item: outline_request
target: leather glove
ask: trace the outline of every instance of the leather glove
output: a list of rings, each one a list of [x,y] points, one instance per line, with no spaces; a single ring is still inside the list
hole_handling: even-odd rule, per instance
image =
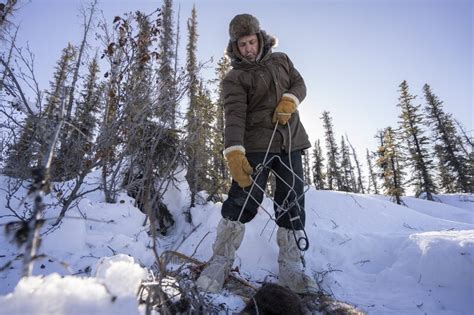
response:
[[[283,125],[287,124],[287,123],[291,116],[291,114],[295,112],[298,104],[298,99],[294,96],[291,94],[283,94],[282,98],[281,99],[274,112],[272,122],[275,123],[278,121],[278,123]]]
[[[226,158],[231,175],[233,179],[237,182],[240,187],[244,188],[250,186],[252,183],[250,176],[253,172],[253,169],[250,165],[245,155],[245,150],[241,147],[235,147],[237,148],[230,147],[224,151],[225,158]]]

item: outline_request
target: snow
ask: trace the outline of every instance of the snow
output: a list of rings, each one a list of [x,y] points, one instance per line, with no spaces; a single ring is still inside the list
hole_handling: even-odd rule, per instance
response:
[[[119,254],[112,257],[105,257],[100,260],[97,266],[97,269],[95,273],[97,279],[101,279],[112,295],[119,297],[133,297],[138,290],[142,280],[146,280],[147,276],[147,272],[137,264],[136,265],[132,257],[123,254]]]
[[[13,293],[0,297],[1,313],[6,314],[109,314],[113,313],[120,314],[139,314],[135,295],[142,280],[146,279],[147,274],[145,270],[134,262],[133,258],[123,254],[102,258],[98,263],[95,277],[62,276],[57,273],[53,273],[46,276],[38,276],[26,278],[22,278],[16,286]]]
[[[473,194],[436,195],[436,202],[408,197],[404,197],[405,206],[395,205],[387,196],[354,194],[330,191],[317,191],[311,188],[306,195],[307,222],[306,229],[311,246],[305,254],[306,272],[320,281],[323,289],[371,314],[474,314],[474,219]],[[68,211],[66,217],[58,227],[44,234],[39,253],[47,255],[36,261],[32,277],[21,278],[22,259],[18,255],[22,252],[3,232],[0,237],[0,268],[11,261],[11,265],[0,272],[0,314],[144,314],[144,308],[138,305],[136,295],[141,281],[146,279],[154,260],[147,226],[143,226],[146,217],[133,206],[133,200],[124,193],[120,195],[116,204],[106,204],[100,191],[88,195],[75,207]],[[173,249],[204,261],[210,257],[217,224],[220,219],[221,203],[200,204],[191,210],[193,224],[186,223],[184,213],[189,206],[188,188],[181,173],[181,182],[167,190],[165,201],[177,222],[168,235],[158,240],[158,252]],[[246,234],[235,261],[242,275],[253,282],[275,281],[278,273],[276,234],[275,224],[262,209],[253,221],[246,225]],[[224,290],[221,294],[211,294],[207,297],[217,304],[222,303],[232,312],[239,312],[244,306],[244,301]],[[0,225],[15,219],[6,207],[0,207]],[[5,204],[6,177],[0,179],[0,201]],[[60,210],[50,207],[45,214],[51,224]],[[91,174],[87,180],[90,189],[96,182],[97,174]],[[271,211],[271,200],[264,200],[262,208]],[[50,228],[50,224],[45,224],[43,232]]]

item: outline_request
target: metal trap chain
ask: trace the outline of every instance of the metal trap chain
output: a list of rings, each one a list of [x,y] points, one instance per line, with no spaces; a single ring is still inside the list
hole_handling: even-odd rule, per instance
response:
[[[304,180],[295,173],[292,166],[291,157],[291,129],[288,125],[289,141],[289,148],[288,152],[290,165],[289,166],[283,162],[280,156],[274,156],[267,161],[269,151],[275,135],[278,125],[277,121],[267,148],[263,162],[259,164],[255,167],[256,172],[255,175],[250,177],[252,182],[249,192],[242,188],[247,194],[246,199],[241,209],[239,216],[237,220],[240,221],[241,217],[250,198],[262,208],[269,216],[270,220],[277,222],[283,215],[288,214],[290,223],[292,226],[293,235],[298,248],[301,251],[306,251],[309,247],[309,240],[304,227],[302,230],[304,236],[298,236],[294,227],[293,222],[299,220],[303,227],[299,214],[302,210],[300,206],[299,201],[309,189],[309,185],[299,197],[294,188],[295,186],[296,179],[304,184]],[[286,196],[281,205],[275,202],[274,198],[267,193],[264,187],[257,184],[257,180],[264,170],[265,169],[269,169],[271,173],[289,188]],[[276,206],[276,212],[278,216],[274,218],[273,215],[258,202],[252,194],[254,188],[256,188],[263,192],[264,196],[272,200],[273,205]],[[292,173],[292,184],[290,184],[268,166],[272,163],[274,159],[279,160],[279,163]],[[297,214],[293,217],[291,214],[290,209],[295,206],[297,207]],[[297,197],[291,202],[287,201],[292,194]]]

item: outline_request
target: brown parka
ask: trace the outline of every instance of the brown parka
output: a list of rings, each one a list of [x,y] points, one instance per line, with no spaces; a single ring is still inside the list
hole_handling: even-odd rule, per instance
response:
[[[223,89],[225,116],[225,148],[236,146],[243,146],[247,152],[265,152],[268,147],[275,125],[272,121],[273,114],[283,94],[291,94],[301,103],[306,95],[306,87],[303,79],[287,55],[280,52],[273,53],[272,48],[276,42],[275,38],[262,31],[257,34],[259,41],[259,56],[255,62],[250,62],[241,56],[235,42],[230,41],[227,50],[227,54],[231,59],[232,68],[223,80]],[[271,145],[269,152],[278,153],[307,149],[311,146],[306,132],[300,120],[299,114],[297,110],[291,117],[287,125],[279,125]]]

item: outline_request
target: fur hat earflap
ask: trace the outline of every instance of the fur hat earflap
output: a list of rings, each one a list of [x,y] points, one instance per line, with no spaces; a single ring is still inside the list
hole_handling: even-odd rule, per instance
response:
[[[231,21],[229,25],[229,32],[230,40],[233,42],[237,41],[239,37],[257,34],[261,31],[259,21],[253,16],[249,14],[239,14],[234,17]]]

